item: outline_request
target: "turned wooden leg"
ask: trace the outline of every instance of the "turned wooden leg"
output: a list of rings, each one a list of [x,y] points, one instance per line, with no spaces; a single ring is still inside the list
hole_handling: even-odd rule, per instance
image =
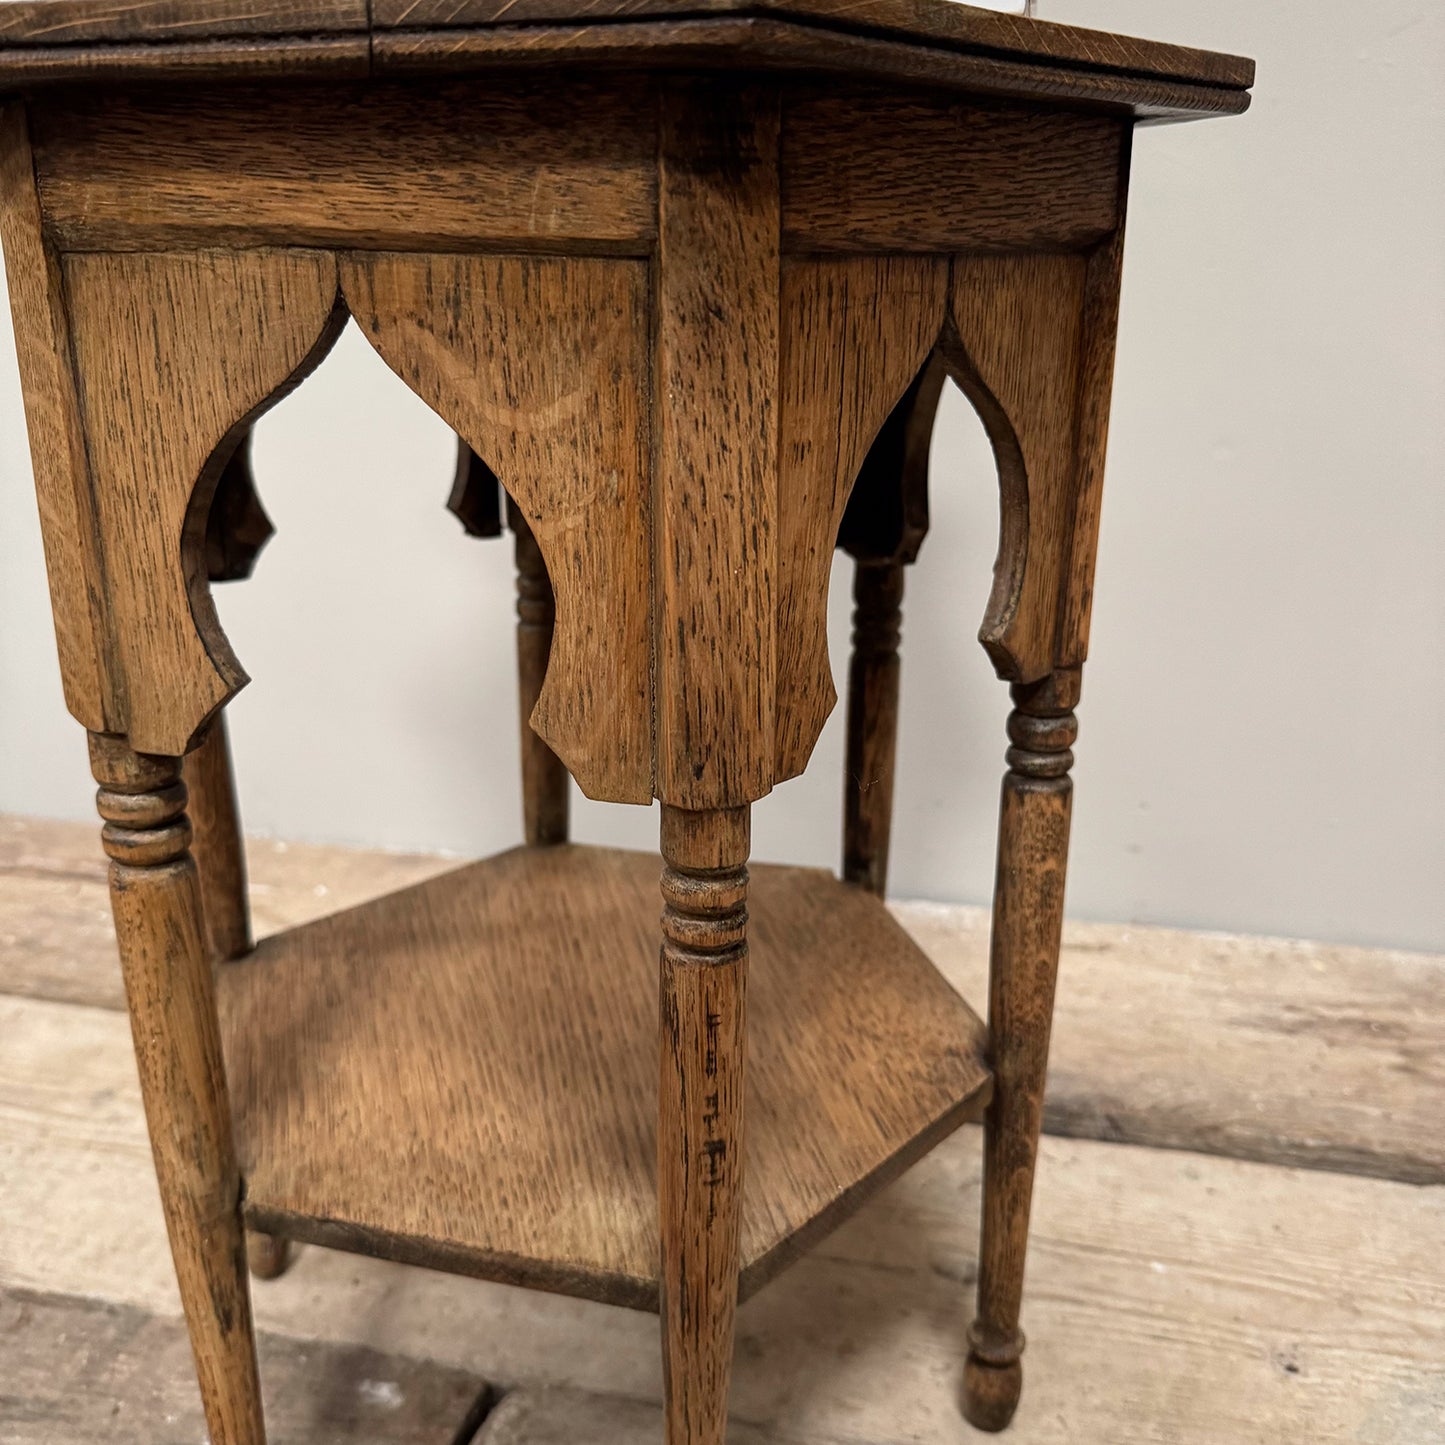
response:
[[[524,517],[515,506],[508,506],[508,522],[514,534],[517,577],[517,645],[523,800],[525,841],[530,845],[550,845],[568,840],[569,776],[563,763],[530,725],[530,718],[541,693],[552,645],[555,619],[555,598],[540,549]]]
[[[219,713],[199,746],[184,758],[184,772],[193,837],[191,849],[196,864],[210,958],[221,963],[243,956],[252,948],[244,850],[225,715]],[[283,1274],[292,1260],[291,1243],[283,1238],[247,1231],[247,1256],[253,1276],[268,1281]]]
[[[893,800],[900,671],[899,646],[905,569],[900,562],[858,562],[855,568],[854,589],[853,644],[848,683],[844,818],[844,878],[881,896],[885,895]]]
[[[235,1153],[197,872],[189,850],[191,838],[180,759],[136,754],[119,738],[91,733],[91,758],[110,869],[112,904],[141,1086],[161,1197],[212,1445],[265,1445],[240,1211],[240,1177]]]
[[[1013,687],[1006,774],[1002,791],[990,968],[989,1019],[996,1087],[985,1121],[985,1154],[977,1316],[970,1330],[965,1379],[965,1415],[980,1429],[1000,1430],[1010,1422],[1020,1397],[1023,1341],[1019,1320],[1033,1181],[1042,1114],[1047,1057],[1061,935],[1072,788],[1070,777],[1080,673],[1071,668],[1033,685]]]
[[[218,714],[201,743],[183,760],[193,838],[191,849],[199,876],[205,926],[212,958],[220,962],[235,959],[250,951],[251,941],[245,858],[225,714]]]
[[[660,1009],[659,1189],[662,1251],[661,1294],[667,1445],[724,1445],[739,1269],[739,1225],[742,1186],[747,892],[749,808],[691,812],[664,805],[662,810],[663,896]]]

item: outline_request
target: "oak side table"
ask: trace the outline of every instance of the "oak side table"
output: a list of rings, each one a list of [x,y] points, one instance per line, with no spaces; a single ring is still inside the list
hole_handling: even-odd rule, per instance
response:
[[[121,960],[164,1211],[213,1445],[264,1441],[243,1232],[265,1274],[295,1239],[661,1312],[669,1445],[721,1445],[736,1305],[964,1120],[985,1120],[984,1222],[963,1409],[976,1426],[1003,1428],[1019,1400],[1024,1256],[1060,933],[1076,707],[1088,630],[1133,124],[1243,111],[1254,72],[1248,61],[922,0],[28,0],[0,7],[0,216],[67,705],[89,732]],[[209,583],[245,574],[267,532],[246,459],[251,421],[316,366],[348,318],[463,443],[452,505],[473,532],[510,522],[517,546],[526,846],[252,946],[222,708],[247,680],[217,623]],[[904,571],[925,533],[928,431],[947,376],[979,410],[997,456],[1003,521],[982,643],[1011,690],[986,1028],[884,910]],[[748,864],[750,804],[803,769],[834,700],[824,628],[833,547],[856,558],[856,628],[849,677],[844,873]],[[566,843],[568,774],[591,798],[661,806],[661,972],[654,859]]]

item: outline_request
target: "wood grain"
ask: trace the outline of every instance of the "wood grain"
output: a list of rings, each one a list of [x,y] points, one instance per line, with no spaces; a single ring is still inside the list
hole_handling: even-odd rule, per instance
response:
[[[651,801],[653,746],[647,507],[650,494],[643,395],[637,379],[648,374],[648,269],[640,262],[608,259],[426,256],[356,254],[342,263],[343,290],[360,327],[387,364],[487,461],[517,503],[541,550],[555,598],[556,618],[545,684],[531,716],[532,727],[560,757],[587,796],[622,802]]]
[[[657,726],[655,794],[666,804],[693,809],[735,807],[767,794],[775,778],[779,529],[778,434],[779,321],[778,102],[774,92],[697,83],[673,88],[664,96],[659,159],[659,223],[654,412],[653,572]]]
[[[663,911],[660,965],[658,1176],[660,1248],[659,1284],[667,1445],[725,1445],[741,1254],[740,1233],[747,1164],[746,1131],[748,912],[750,809],[694,813],[664,806],[661,821]]]
[[[565,846],[514,851],[267,940],[219,976],[221,1013],[251,1224],[294,1237],[646,1308],[657,1305],[657,862],[653,856]],[[752,877],[748,1151],[742,1225],[743,1293],[750,1293],[940,1137],[980,1110],[987,1077],[979,1063],[983,1027],[874,899],[818,870],[756,868]]]
[[[227,961],[248,952],[251,946],[245,856],[226,719],[223,712],[216,717],[198,747],[187,756],[183,769],[188,792],[188,812],[193,828],[192,851],[197,866],[209,954],[214,961]]]
[[[650,86],[596,80],[568,83],[568,106],[559,110],[549,82],[523,79],[483,87],[464,81],[417,85],[357,85],[155,89],[121,93],[101,88],[33,101],[37,162],[46,225],[67,249],[180,248],[237,244],[395,249],[577,249],[646,254],[655,230],[655,121]]]
[[[118,739],[91,734],[91,758],[110,869],[111,900],[148,1130],[183,1308],[186,1315],[209,1436],[214,1445],[266,1445],[239,1208],[241,1192],[198,879],[188,848],[191,834],[179,759],[138,755]]]
[[[7,1365],[5,1397],[0,1403],[0,1428],[8,1445],[182,1445],[204,1438],[186,1331],[176,1320],[134,1306],[0,1286],[0,1348]],[[446,1445],[460,1438],[464,1421],[480,1418],[486,1384],[471,1372],[351,1344],[309,1340],[261,1331],[258,1343],[267,1415],[277,1440],[315,1445],[349,1445],[364,1440],[396,1445]]]
[[[1241,113],[1249,104],[1248,90],[1000,57],[769,18],[769,16],[483,27],[445,31],[376,31],[372,39],[372,63],[378,75],[430,75],[569,67],[593,71],[673,71],[815,77],[821,74],[913,88],[931,88],[993,99],[1108,111],[1140,120],[1171,121]]]
[[[782,371],[780,406],[776,776],[779,780],[801,774],[836,699],[827,647],[827,599],[832,556],[851,488],[879,431],[928,358],[942,328],[948,267],[922,257],[787,262],[782,277]]]
[[[935,350],[902,397],[867,452],[839,526],[838,545],[854,559],[854,611],[845,742],[843,878],[885,897],[891,832],[901,673],[900,646],[905,567],[916,559],[928,529],[928,461],[937,406],[946,377],[944,362]]]
[[[1087,264],[1079,255],[957,257],[953,268],[951,313],[956,332],[943,346],[951,374],[970,398],[989,432],[999,470],[1002,520],[998,560],[980,639],[1000,676],[1012,681],[1037,681],[1053,668],[1064,580],[1069,573],[1076,500],[1076,437],[1082,308]]]
[[[1094,591],[1094,575],[1102,507],[1103,478],[1112,388],[1123,259],[1124,235],[1121,215],[1120,229],[1089,255],[1085,274],[1082,305],[1074,501],[1068,572],[1064,587],[1057,654],[1060,666],[1078,667],[1086,660]],[[1121,212],[1127,187],[1127,148],[1133,137],[1126,137],[1126,164],[1120,178]]]
[[[369,28],[366,0],[16,0],[0,8],[0,45],[76,45],[83,42],[140,40],[159,42],[223,37],[363,33]]]
[[[1445,957],[1363,947],[1066,920],[1044,1118],[1044,1133],[1172,1149],[1429,1185],[1445,1183],[1445,1145],[1432,1101],[1445,1092],[1445,1019],[1433,1004],[1445,982]],[[123,1009],[103,867],[89,826],[0,814],[0,995]],[[251,838],[247,847],[253,919],[260,934],[303,923],[456,867],[445,857],[357,851]],[[964,998],[981,1001],[987,997],[989,913],[973,906],[894,901],[889,909]]]
[[[1445,1284],[1438,1263],[1445,1190],[1114,1144],[1045,1138],[1041,1146],[1026,1313],[1032,1377],[1010,1438],[1038,1445],[1107,1441],[1112,1445],[1271,1445],[1323,1439],[1387,1445],[1437,1445],[1445,1400],[1438,1345],[1445,1322]],[[961,1292],[973,1279],[980,1180],[978,1131],[963,1128],[740,1311],[733,1408],[762,1441],[821,1445],[949,1445],[967,1434],[958,1411]],[[111,1011],[0,998],[0,1230],[8,1279],[19,1285],[125,1302],[173,1317],[177,1307],[125,1020]],[[647,1316],[311,1249],[290,1277],[256,1293],[264,1327],[298,1339],[354,1343],[504,1379],[532,1401],[551,1386],[592,1410],[531,1416],[538,1429],[550,1418],[567,1444],[632,1445],[662,1436],[655,1321]],[[1319,957],[1285,950],[1229,956],[1258,942],[1190,939],[1191,972],[1221,997],[1232,984],[1280,992],[1321,972]],[[1270,1094],[1286,1110],[1308,1102],[1330,1117],[1321,1041],[1307,1030],[1254,1037],[1253,1056],[1297,1086]],[[1160,1002],[1170,1032],[1182,1023],[1151,969],[1172,956],[1161,931],[1149,929],[1117,971],[1138,964],[1132,1038],[1146,1045],[1150,1003]],[[1235,1045],[1229,1011],[1194,1015],[1189,1051],[1203,1073]],[[1388,1080],[1377,1057],[1339,1075],[1348,1097]],[[1107,950],[1080,950],[1078,975],[1113,972]],[[1371,999],[1383,991],[1364,959],[1356,973]],[[1412,1091],[1422,1100],[1440,1097],[1417,1074]]]
[[[751,0],[559,0],[376,0],[373,13],[376,30],[463,27],[567,21],[614,21],[647,16],[675,19],[740,13],[773,15],[815,24],[873,32],[893,32],[911,40],[943,42],[959,47],[973,47],[991,54],[1050,59],[1100,70],[1112,69],[1230,87],[1246,87],[1253,83],[1254,63],[1242,58],[987,11],[971,5],[944,4],[937,0]]]
[[[63,285],[58,258],[43,239],[27,118],[22,104],[10,102],[0,111],[0,230],[46,562],[63,689],[68,709],[87,729],[102,730],[118,726],[121,713],[111,666],[106,663],[109,643],[95,514],[71,352]]]
[[[1071,746],[1077,733],[1078,672],[1057,674],[1036,686],[1013,688],[1015,707],[1009,719],[1008,768],[1002,790],[990,960],[989,1009],[990,1056],[997,1082],[985,1121],[983,1202],[976,1317],[969,1330],[964,1403],[968,1420],[982,1430],[997,1431],[1008,1425],[1020,1400],[1023,1337],[1019,1329],[1029,1225],[1063,921],[1064,888],[1072,805]]]
[[[1042,110],[990,108],[947,97],[834,86],[790,93],[784,112],[782,209],[785,249],[804,252],[937,252],[1010,248],[1073,249],[1094,243],[1113,231],[1118,221],[1120,148],[1130,127],[1116,118]]]
[[[125,697],[124,731],[140,752],[183,755],[211,714],[247,681],[214,616],[206,570],[205,529],[215,483],[240,431],[319,363],[345,318],[336,308],[336,269],[331,256],[301,251],[279,252],[66,256],[63,269],[104,565],[106,608],[118,691]],[[66,606],[82,606],[82,598],[67,594]]]

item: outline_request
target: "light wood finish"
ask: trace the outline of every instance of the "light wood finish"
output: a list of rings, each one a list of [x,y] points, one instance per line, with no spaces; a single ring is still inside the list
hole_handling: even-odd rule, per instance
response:
[[[566,846],[514,851],[263,941],[219,977],[221,1015],[251,1224],[289,1236],[646,1308],[657,1307],[657,861],[648,855]],[[987,1087],[981,1024],[874,899],[814,869],[757,868],[752,882],[748,1171],[742,1218],[743,1293],[750,1293],[937,1139],[981,1110]]]
[[[1445,1017],[1434,1005],[1445,978],[1445,957],[1343,945],[1070,921],[1064,927],[1043,1132],[1426,1184],[1445,1184],[1445,1148],[1433,1100],[1445,1093]],[[104,864],[95,855],[93,830],[85,825],[0,815],[0,993],[112,1010],[124,1007],[106,896]],[[247,846],[253,919],[260,934],[297,925],[456,867],[445,857],[356,851],[251,838]],[[979,907],[894,901],[889,909],[963,998],[987,998],[990,914]]]
[[[928,358],[943,323],[948,266],[928,259],[899,257],[787,263],[782,280],[784,339],[782,356],[781,423],[777,743],[775,773],[778,780],[801,774],[836,699],[827,647],[827,596],[832,555],[851,489],[880,430]]]
[[[978,1315],[970,1329],[964,1407],[971,1422],[984,1430],[1001,1430],[1012,1418],[1020,1396],[1023,1337],[1018,1329],[1028,1229],[1063,918],[1064,884],[1073,788],[1068,774],[1077,727],[1072,709],[1078,701],[1078,673],[1060,673],[1038,685],[1013,688],[1015,707],[1009,721],[1010,749],[1002,793],[990,963],[989,1026],[995,1089],[985,1124],[984,1197],[978,1280]]]
[[[840,91],[836,86],[796,94],[786,107],[783,145],[783,225],[787,250],[812,253],[896,251],[952,253],[972,249],[1079,249],[1112,235],[1119,221],[1118,161],[1130,127],[1117,119],[1034,111],[987,109],[928,93],[902,99],[896,89]]]
[[[121,714],[107,663],[109,640],[102,609],[103,590],[99,554],[92,541],[96,526],[58,259],[44,240],[26,114],[19,102],[6,104],[0,119],[0,229],[45,554],[62,683],[67,709],[90,731],[118,726]]]
[[[1008,1440],[1024,1444],[1273,1445],[1317,1440],[1436,1445],[1445,1397],[1438,1347],[1445,1324],[1445,1283],[1438,1262],[1445,1190],[1112,1143],[1046,1138],[1041,1145],[1028,1299],[1030,1382]],[[970,1435],[958,1414],[960,1294],[974,1275],[980,1176],[978,1132],[963,1128],[741,1310],[732,1402],[741,1440],[804,1445],[958,1445]],[[1188,1059],[1171,1062],[1177,1078],[1222,1089],[1202,1107],[1224,1111],[1257,1089],[1256,1128],[1287,1143],[1294,1129],[1335,1128],[1332,1085],[1348,1100],[1407,1077],[1390,1048],[1430,1069],[1439,1014],[1422,991],[1431,970],[1437,995],[1445,960],[1423,958],[1411,983],[1389,951],[1364,952],[1335,987],[1325,966],[1346,949],[1073,924],[1079,943],[1074,980],[1115,990],[1137,1050],[1162,1070],[1170,1056],[1151,1041],[1149,1003],[1169,1034],[1184,1023],[1175,999],[1152,984],[1194,980]],[[0,1259],[12,1285],[117,1302],[172,1318],[178,1310],[125,1019],[112,1011],[0,996]],[[640,1445],[662,1438],[655,1321],[647,1316],[311,1249],[289,1277],[256,1293],[262,1328],[292,1339],[358,1345],[506,1380],[515,1390],[492,1417],[501,1443],[503,1422],[527,1423],[524,1445]],[[326,1363],[316,1358],[308,1391],[261,1339],[265,1384],[284,1421],[329,1408]],[[1119,1050],[1113,1017],[1091,1011],[1075,1048],[1097,1058]],[[930,908],[935,936],[974,935],[974,910]],[[1331,1048],[1296,1013],[1296,982],[1335,1030]],[[1417,1070],[1409,1087],[1421,1105],[1441,1095]],[[1225,990],[1237,982],[1256,1023],[1243,1022]],[[1379,1010],[1385,1029],[1359,1022],[1360,1007]],[[390,1440],[380,1429],[359,1429],[358,1445]],[[1260,1066],[1232,1079],[1220,1059]],[[311,880],[302,857],[290,856],[298,885]],[[0,1355],[12,1347],[0,1305]],[[403,1381],[377,1365],[365,1378]],[[285,1400],[292,1381],[310,1400]]]
[[[275,1273],[290,1237],[662,1310],[669,1445],[722,1445],[736,1303],[983,1104],[991,1088],[982,1028],[883,911],[897,700],[901,573],[926,528],[925,430],[945,367],[980,410],[999,459],[1003,536],[982,640],[1019,700],[1001,830],[990,1050],[1004,1080],[990,1123],[980,1306],[969,1363],[971,1417],[1001,1425],[1017,1400],[1018,1304],[1058,936],[1067,795],[1060,752],[1088,630],[1131,121],[1244,108],[1248,64],[908,0],[748,0],[659,7],[650,0],[539,0],[373,11],[205,6],[190,18],[159,0],[115,12],[62,0],[48,21],[15,11],[0,29],[0,86],[27,92],[1,133],[22,369],[49,432],[35,443],[68,693],[114,775],[102,804],[157,831],[107,830],[140,877],[115,891],[123,952],[205,973],[201,895],[186,849],[180,757],[192,749],[215,953],[246,949],[240,840],[218,713],[246,680],[217,623],[208,584],[248,571],[268,530],[244,450],[254,418],[318,362],[349,314],[395,373],[456,431],[464,448],[450,505],[472,532],[495,532],[505,486],[517,533],[526,834],[534,846],[266,942],[219,971],[250,1222],[260,1271]],[[144,1063],[156,1152],[216,1445],[260,1439],[226,1102],[210,996],[194,979],[177,997],[130,994],[137,1039],[167,1060],[208,1059],[205,1086]],[[840,541],[862,567],[850,700],[849,878],[759,870],[754,1069],[745,1068],[749,805],[804,767],[834,700],[824,626],[830,555]],[[634,860],[565,846],[567,772],[592,798],[663,805],[661,1016],[635,986],[657,937]],[[660,1078],[634,1072],[660,1046]]]
[[[264,1445],[265,1437],[247,1284],[238,1172],[196,868],[188,851],[191,833],[179,760],[139,755],[114,738],[91,734],[91,757],[110,868],[111,897],[140,1081],[181,1298],[186,1314],[210,1439],[214,1445]]]
[[[0,1286],[0,1333],[5,1340],[6,1392],[0,1407],[0,1428],[8,1445],[173,1445],[204,1439],[206,1428],[196,1395],[186,1332],[174,1319],[129,1305]],[[488,1387],[471,1372],[348,1343],[311,1340],[261,1332],[258,1341],[267,1410],[277,1440],[314,1445],[357,1445],[363,1441],[400,1445],[469,1445],[492,1399]]]
[[[660,1249],[659,1300],[662,1326],[665,1429],[667,1445],[724,1445],[739,1277],[741,1215],[748,1168],[745,1123],[747,1012],[750,809],[693,813],[663,805],[661,827],[663,912],[660,966],[660,1052],[658,1150]]]
[[[666,804],[693,809],[735,807],[767,794],[773,782],[777,668],[779,267],[777,158],[779,98],[771,90],[687,83],[663,97],[659,161],[659,264],[655,382],[654,551],[657,747],[654,793]]]
[[[392,368],[495,469],[540,546],[556,601],[556,619],[545,683],[530,720],[588,796],[643,803],[652,798],[653,734],[646,513],[648,473],[638,377],[647,374],[647,267],[636,261],[544,258],[357,255],[342,263],[343,289],[362,330]]]
[[[543,690],[555,630],[555,599],[542,554],[523,515],[514,504],[508,507],[508,524],[514,534],[517,581],[517,648],[524,843],[541,846],[567,841],[569,805],[569,776],[562,762],[532,727],[531,718]]]
[[[64,291],[78,371],[90,474],[106,482],[95,494],[113,687],[125,700],[123,730],[138,751],[181,756],[215,710],[247,680],[216,621],[205,566],[205,528],[215,482],[240,430],[319,362],[345,319],[335,308],[336,270],[331,256],[299,250],[285,253],[199,253],[192,255],[69,255],[63,262]]]
[[[1075,466],[1075,417],[1085,261],[1077,255],[1042,255],[1015,257],[977,256],[955,261],[951,310],[959,343],[945,347],[953,374],[977,409],[989,433],[998,463],[1002,511],[1000,544],[992,593],[980,638],[1002,677],[1034,681],[1051,671],[1073,515]]]
[[[184,248],[223,245],[351,246],[372,249],[567,249],[644,254],[655,231],[655,127],[650,87],[578,80],[570,88],[568,113],[552,106],[550,85],[524,79],[483,90],[465,81],[416,86],[269,87],[262,89],[170,88],[118,94],[97,86],[82,94],[33,102],[42,202],[49,230],[64,248]]]
[[[244,841],[241,830],[225,714],[216,718],[197,748],[185,759],[184,773],[189,799],[187,808],[193,831],[191,848],[197,867],[210,956],[219,962],[234,959],[249,951],[251,944]]]

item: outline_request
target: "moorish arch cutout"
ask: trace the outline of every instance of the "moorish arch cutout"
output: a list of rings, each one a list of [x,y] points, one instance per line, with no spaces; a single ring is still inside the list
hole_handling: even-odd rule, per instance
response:
[[[453,503],[471,501],[500,483],[536,538],[557,602],[550,666],[531,724],[591,797],[645,803],[654,795],[655,541],[651,479],[652,274],[644,259],[253,251],[248,252],[75,254],[63,261],[84,424],[102,533],[107,536],[108,669],[122,730],[142,752],[181,753],[246,678],[217,623],[208,581],[245,573],[267,529],[245,461],[250,423],[314,369],[351,315],[390,369],[458,433],[462,449]],[[772,781],[800,773],[836,700],[826,645],[828,570],[856,479],[900,401],[942,365],[983,417],[998,463],[1001,503],[1000,556],[981,638],[1002,675],[1020,682],[1043,676],[1054,664],[1060,610],[1058,557],[1066,553],[1075,502],[1076,384],[1088,261],[1073,255],[786,257],[780,273],[776,572],[772,618],[737,620],[770,633],[777,674]],[[256,531],[231,558],[219,551],[212,502],[217,497],[247,514]],[[463,523],[484,532],[496,525],[490,515]],[[1054,562],[1030,569],[1034,553]]]
[[[253,421],[310,373],[333,345],[347,318],[338,298],[336,260],[324,250],[184,253],[74,253],[60,261],[96,528],[97,565],[105,580],[101,654],[107,730],[124,734],[139,752],[173,756],[187,752],[215,711],[248,681],[220,627],[210,593],[206,535],[213,497],[224,470]]]
[[[536,539],[555,595],[555,627],[546,678],[530,722],[589,797],[647,804],[653,797],[652,637],[649,442],[645,379],[649,373],[649,272],[646,262],[628,259],[357,253],[341,260],[341,289],[362,332],[395,373],[450,426],[501,482]]]
[[[795,261],[784,265],[780,558],[777,780],[801,773],[835,701],[826,635],[830,558],[836,544],[861,561],[879,557],[866,532],[879,506],[894,506],[890,560],[912,562],[927,526],[926,455],[944,375],[958,384],[983,424],[994,454],[1000,502],[999,542],[992,585],[979,637],[1000,677],[1016,683],[1037,680],[1054,668],[1061,644],[1060,562],[1070,551],[1081,477],[1077,389],[1090,259],[1082,254],[977,254],[950,258],[910,257]],[[849,514],[860,476],[872,492]]]

